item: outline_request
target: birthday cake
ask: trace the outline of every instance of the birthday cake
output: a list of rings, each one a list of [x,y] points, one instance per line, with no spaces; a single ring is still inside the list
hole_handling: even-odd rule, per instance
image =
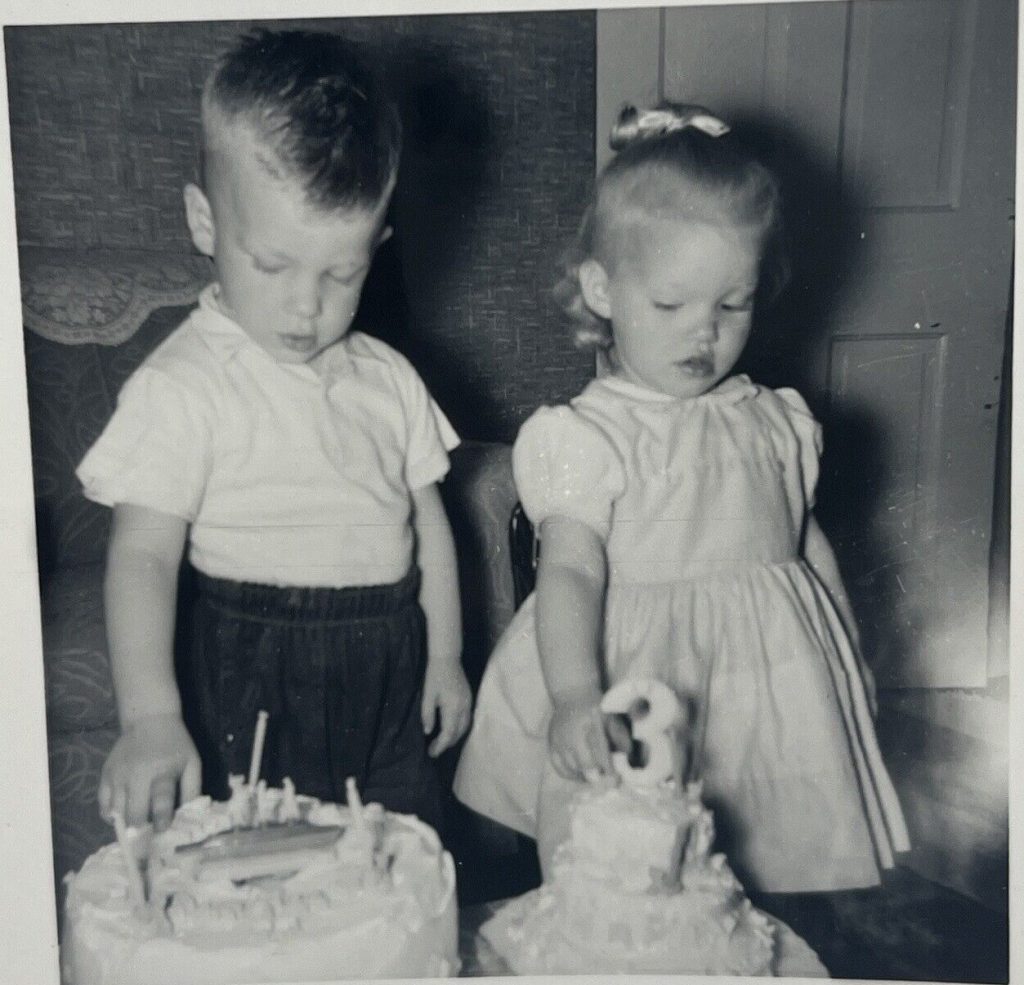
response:
[[[713,854],[714,829],[712,813],[702,804],[700,782],[683,783],[671,751],[679,745],[656,741],[674,724],[678,704],[662,684],[635,681],[606,697],[605,710],[641,704],[648,727],[632,730],[651,738],[651,753],[644,767],[632,767],[620,753],[613,757],[622,780],[589,783],[574,799],[570,808],[570,834],[555,852],[549,878],[537,889],[509,902],[480,928],[483,938],[515,974],[682,974],[773,975],[774,929],[766,916],[753,908],[722,854]]]
[[[450,976],[457,973],[457,910],[453,861],[432,829],[413,817],[386,812],[378,804],[361,805],[350,784],[348,807],[297,795],[288,780],[280,790],[232,777],[232,798],[221,803],[204,796],[179,807],[169,828],[157,835],[150,827],[126,829],[118,842],[100,849],[68,880],[61,957],[63,985],[181,985],[374,978]]]

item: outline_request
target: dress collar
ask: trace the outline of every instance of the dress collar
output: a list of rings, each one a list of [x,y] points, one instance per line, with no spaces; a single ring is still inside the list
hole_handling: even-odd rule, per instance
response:
[[[609,374],[598,378],[598,383],[618,394],[636,401],[653,405],[672,406],[683,406],[701,403],[732,405],[755,395],[757,391],[757,387],[746,374],[738,374],[724,379],[711,390],[698,396],[687,398],[678,398],[616,375]]]

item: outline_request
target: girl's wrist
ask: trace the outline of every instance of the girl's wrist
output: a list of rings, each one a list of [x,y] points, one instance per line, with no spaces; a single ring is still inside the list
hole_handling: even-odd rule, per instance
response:
[[[563,688],[551,693],[551,700],[556,709],[570,709],[598,705],[602,698],[602,690],[596,682],[569,688]]]

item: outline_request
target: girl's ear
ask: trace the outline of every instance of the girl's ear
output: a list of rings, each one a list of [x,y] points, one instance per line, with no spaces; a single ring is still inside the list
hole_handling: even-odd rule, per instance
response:
[[[193,243],[200,253],[212,257],[215,249],[215,225],[209,201],[201,189],[191,182],[184,187],[184,202],[187,222]]]
[[[580,264],[578,273],[581,292],[585,303],[597,316],[606,319],[611,319],[611,311],[608,293],[608,276],[606,270],[597,260],[587,259]]]

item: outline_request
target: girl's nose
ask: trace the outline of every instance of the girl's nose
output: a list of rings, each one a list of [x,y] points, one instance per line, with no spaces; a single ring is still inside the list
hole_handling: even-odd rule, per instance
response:
[[[718,338],[718,319],[716,313],[710,313],[702,315],[694,327],[694,334],[700,341],[711,342],[716,342]]]
[[[320,283],[320,278],[308,275],[299,275],[293,285],[292,306],[295,313],[304,318],[313,318],[319,315],[321,310]]]

